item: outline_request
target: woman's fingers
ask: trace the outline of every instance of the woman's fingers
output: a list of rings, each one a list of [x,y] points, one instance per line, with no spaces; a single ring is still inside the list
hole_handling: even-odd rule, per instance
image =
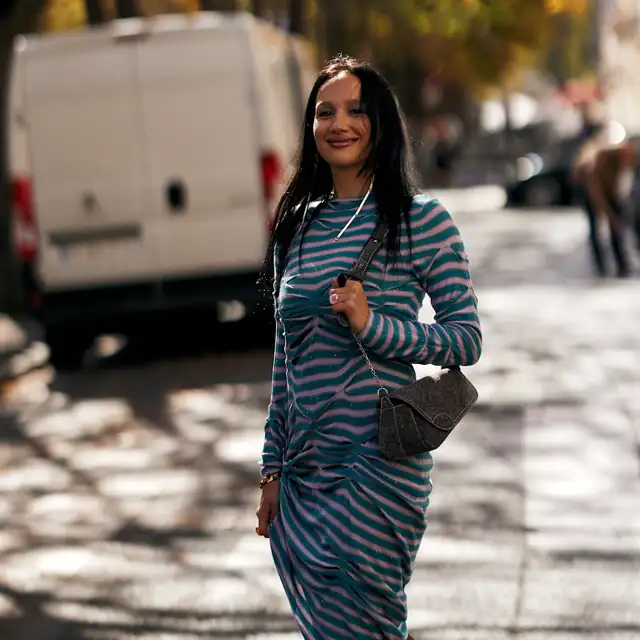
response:
[[[331,305],[334,312],[339,313],[344,313],[348,315],[356,310],[357,306],[354,301],[350,300],[351,301],[343,301],[345,302],[340,301],[335,303]]]
[[[332,288],[329,292],[329,301],[332,306],[337,304],[341,304],[355,301],[357,297],[357,292],[350,288]]]
[[[353,331],[359,332],[366,322],[369,312],[369,308],[367,298],[361,283],[358,281],[348,280],[343,288],[335,286],[336,282],[334,279],[334,285],[329,292],[329,302],[334,312],[345,316]]]
[[[269,503],[263,503],[258,510],[257,514],[258,518],[258,526],[256,530],[257,534],[266,538],[269,538],[269,524],[271,520],[271,509]]]

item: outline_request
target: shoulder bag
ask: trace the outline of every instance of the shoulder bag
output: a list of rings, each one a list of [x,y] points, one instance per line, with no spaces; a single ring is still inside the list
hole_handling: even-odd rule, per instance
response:
[[[439,447],[478,399],[478,391],[462,372],[459,366],[442,367],[439,372],[424,377],[391,393],[381,383],[365,348],[354,332],[354,338],[378,385],[379,407],[378,441],[381,453],[387,459],[396,460],[432,451]],[[373,234],[366,244],[351,270],[343,275],[347,278],[363,282],[367,270],[388,234],[388,228],[384,221],[380,220]]]

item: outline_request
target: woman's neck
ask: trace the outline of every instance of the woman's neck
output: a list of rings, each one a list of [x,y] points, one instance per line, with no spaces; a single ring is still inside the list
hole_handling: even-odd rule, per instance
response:
[[[333,185],[335,197],[343,199],[348,198],[355,198],[363,196],[367,193],[371,183],[371,177],[359,174],[358,170],[332,170]]]

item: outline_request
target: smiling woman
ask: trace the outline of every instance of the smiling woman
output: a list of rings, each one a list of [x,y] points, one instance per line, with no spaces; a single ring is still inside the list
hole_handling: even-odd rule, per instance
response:
[[[416,380],[413,364],[468,365],[479,359],[481,334],[464,245],[449,214],[436,199],[418,195],[409,177],[407,135],[397,102],[385,79],[367,64],[348,58],[338,58],[321,71],[309,97],[298,166],[277,209],[276,222],[265,264],[264,281],[272,285],[276,315],[276,335],[271,394],[263,448],[257,533],[270,539],[274,561],[297,622],[305,640],[407,640],[406,590],[425,529],[430,492],[431,453],[391,461],[382,456],[378,442],[378,383],[392,391]],[[370,261],[365,282],[343,279],[382,220],[390,230],[386,245]],[[434,324],[419,323],[417,315],[427,294],[437,315]],[[369,354],[376,378],[360,352],[353,333]]]
[[[357,77],[347,72],[343,72],[325,83],[318,92],[314,128],[314,137],[318,151],[322,157],[334,170],[334,179],[336,169],[358,169],[364,165],[371,149],[371,125],[360,98],[361,84]],[[335,195],[339,197],[353,197],[361,194],[344,192],[350,184],[347,180],[346,184],[334,185]]]

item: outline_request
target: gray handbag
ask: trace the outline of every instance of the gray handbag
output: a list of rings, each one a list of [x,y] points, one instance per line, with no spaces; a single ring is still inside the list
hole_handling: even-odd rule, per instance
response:
[[[478,399],[478,391],[457,366],[445,367],[435,374],[426,376],[391,393],[381,383],[364,346],[354,332],[354,337],[379,387],[378,393],[380,401],[379,411],[378,440],[381,453],[387,459],[394,460],[425,453],[438,448]],[[363,282],[368,267],[379,250],[388,233],[388,226],[381,219],[351,270],[342,277]]]

